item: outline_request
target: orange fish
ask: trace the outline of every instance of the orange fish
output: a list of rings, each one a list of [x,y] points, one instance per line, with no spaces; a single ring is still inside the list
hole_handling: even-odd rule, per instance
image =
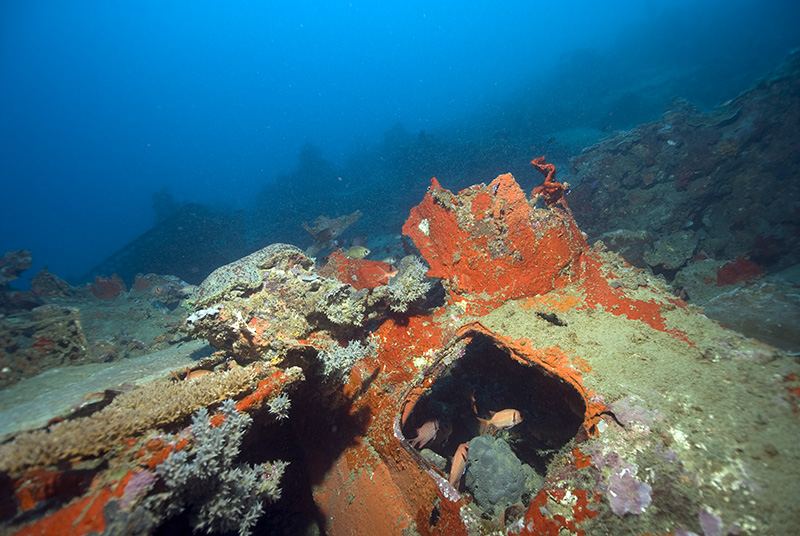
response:
[[[508,429],[518,424],[523,420],[519,411],[514,409],[504,409],[497,413],[490,411],[490,419],[477,418],[480,424],[480,435],[488,432],[492,434],[501,428]],[[473,391],[471,396],[472,402],[472,408],[477,417],[477,412],[475,397],[475,391]]]
[[[466,469],[468,458],[468,452],[469,448],[467,443],[462,443],[458,447],[454,456],[449,477],[449,482],[453,487],[458,488],[458,484]]]
[[[436,437],[439,429],[439,420],[432,420],[427,422],[417,429],[417,437],[411,440],[410,444],[415,447],[420,449],[424,448],[427,443]]]
[[[198,378],[204,375],[213,373],[212,371],[203,369],[197,369],[192,371],[189,367],[186,367],[186,374],[183,379],[185,381],[190,381]],[[181,381],[181,378],[174,372],[170,370],[170,374],[178,381]]]
[[[505,409],[499,412],[489,412],[492,415],[490,419],[482,419],[478,416],[478,420],[480,424],[480,433],[483,434],[487,432],[493,433],[500,428],[508,429],[522,422],[522,417],[519,411],[514,409]]]
[[[398,270],[390,265],[388,269],[383,269],[381,275],[376,275],[376,279],[379,283],[384,284],[388,284],[391,278],[398,274]]]
[[[448,422],[440,423],[439,429],[437,433],[435,438],[431,442],[429,448],[434,449],[440,448],[446,445],[453,430],[453,425]]]

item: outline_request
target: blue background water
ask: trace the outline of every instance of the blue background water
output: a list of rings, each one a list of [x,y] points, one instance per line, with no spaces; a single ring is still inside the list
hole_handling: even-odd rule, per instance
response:
[[[222,210],[249,209],[262,186],[297,167],[298,150],[310,141],[332,165],[342,165],[354,154],[384,142],[384,134],[400,121],[411,134],[423,130],[448,139],[478,142],[511,124],[545,138],[567,129],[625,128],[657,118],[671,97],[682,96],[708,109],[734,96],[778,64],[789,50],[800,45],[800,7],[792,1],[759,1],[457,2],[189,2],[138,1],[134,2],[5,0],[0,6],[0,172],[3,190],[0,213],[0,250],[33,249],[35,264],[29,276],[45,265],[61,277],[78,276],[150,227],[154,220],[152,195],[166,187],[180,201],[201,202]]]

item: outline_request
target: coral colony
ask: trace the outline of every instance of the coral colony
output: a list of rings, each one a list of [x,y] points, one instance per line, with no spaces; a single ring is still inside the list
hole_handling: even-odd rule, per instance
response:
[[[213,533],[237,530],[240,535],[250,534],[251,529],[263,512],[262,497],[274,501],[280,498],[279,482],[287,464],[281,461],[263,464],[259,466],[234,465],[233,461],[238,454],[242,438],[252,421],[250,417],[237,411],[234,402],[229,399],[221,405],[219,414],[222,418],[219,424],[213,426],[206,408],[199,409],[193,416],[191,430],[194,437],[194,446],[190,454],[187,449],[170,453],[164,461],[156,467],[156,473],[168,490],[149,497],[142,508],[169,517],[189,509],[191,523],[197,531]]]

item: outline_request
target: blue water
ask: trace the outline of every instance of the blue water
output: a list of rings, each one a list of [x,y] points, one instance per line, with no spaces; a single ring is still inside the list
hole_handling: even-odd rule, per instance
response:
[[[451,158],[428,154],[403,179],[409,191],[423,191],[433,173],[449,188],[473,178],[456,157],[501,139],[517,149],[506,160],[478,162],[483,181],[509,170],[526,177],[520,165],[542,151],[563,162],[600,133],[656,119],[674,96],[686,97],[702,108],[711,108],[735,96],[780,63],[790,49],[800,46],[800,5],[791,1],[643,1],[389,2],[141,1],[133,2],[4,0],[0,5],[0,250],[33,249],[34,263],[28,278],[44,266],[64,278],[76,278],[154,225],[154,194],[166,191],[165,201],[201,203],[221,212],[271,213],[264,200],[272,192],[299,192],[306,198],[331,194],[312,179],[298,180],[298,155],[304,146],[323,161],[330,174],[355,189],[366,178],[364,162],[387,162],[393,145],[425,140],[430,150],[447,145]],[[380,207],[393,202],[392,196],[364,203],[365,219],[380,220]],[[379,172],[402,177],[406,163],[402,158]],[[370,181],[384,180],[377,171]]]

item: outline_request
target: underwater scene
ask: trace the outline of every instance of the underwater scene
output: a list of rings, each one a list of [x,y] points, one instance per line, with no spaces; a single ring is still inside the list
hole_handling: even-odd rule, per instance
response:
[[[443,536],[514,535],[752,536],[800,534],[800,5],[788,1],[628,0],[605,2],[346,2],[5,0],[0,12],[0,535],[130,535]]]

